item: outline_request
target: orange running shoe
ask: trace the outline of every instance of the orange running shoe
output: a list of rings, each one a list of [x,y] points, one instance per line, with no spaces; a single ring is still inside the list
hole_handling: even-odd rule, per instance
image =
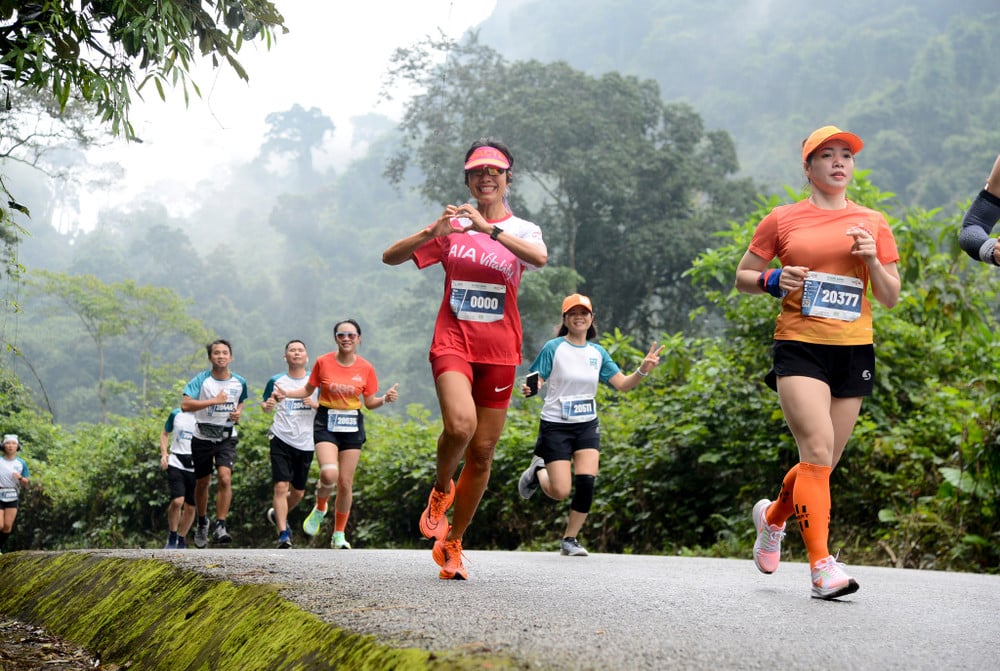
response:
[[[436,487],[432,487],[427,506],[422,513],[419,520],[419,528],[424,537],[442,540],[447,536],[450,528],[446,515],[453,502],[455,494],[455,484],[453,479],[450,483],[451,487],[449,492],[439,492]]]
[[[439,579],[468,580],[467,571],[462,562],[462,543],[460,539],[454,540],[437,540],[434,545],[432,555],[436,563],[442,567],[439,575]]]

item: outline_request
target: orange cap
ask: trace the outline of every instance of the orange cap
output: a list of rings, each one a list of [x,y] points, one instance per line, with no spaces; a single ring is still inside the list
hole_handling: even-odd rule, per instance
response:
[[[807,160],[809,155],[815,151],[821,145],[831,140],[841,140],[847,143],[853,153],[856,154],[862,150],[864,143],[861,138],[854,134],[840,129],[833,125],[822,127],[812,132],[803,143],[802,148],[802,157],[803,161]]]
[[[566,297],[562,304],[562,314],[565,314],[574,307],[579,306],[585,307],[588,311],[593,312],[592,304],[590,298],[577,293]]]

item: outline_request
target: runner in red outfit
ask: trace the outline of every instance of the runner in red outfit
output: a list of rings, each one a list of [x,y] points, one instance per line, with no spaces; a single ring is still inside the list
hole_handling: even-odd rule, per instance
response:
[[[511,214],[505,196],[513,177],[513,158],[507,146],[490,138],[474,142],[465,155],[465,182],[477,204],[447,205],[441,215],[429,226],[392,244],[383,254],[384,263],[395,266],[411,259],[421,269],[440,262],[445,270],[445,290],[435,327],[429,355],[444,426],[437,442],[437,478],[419,523],[422,534],[435,540],[433,555],[443,579],[467,579],[467,573],[461,559],[463,535],[477,509],[489,479],[494,449],[503,429],[517,365],[521,362],[522,331],[517,304],[517,293],[522,271],[546,265],[547,253],[539,227]],[[452,480],[463,458],[465,463],[457,484]],[[454,502],[454,510],[450,527],[446,514]]]

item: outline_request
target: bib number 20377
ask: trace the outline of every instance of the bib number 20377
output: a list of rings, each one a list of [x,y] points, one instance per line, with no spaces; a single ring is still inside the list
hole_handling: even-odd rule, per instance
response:
[[[804,283],[802,298],[802,314],[807,316],[834,319],[845,321],[854,321],[860,317],[864,287],[860,278],[815,272],[808,272]]]

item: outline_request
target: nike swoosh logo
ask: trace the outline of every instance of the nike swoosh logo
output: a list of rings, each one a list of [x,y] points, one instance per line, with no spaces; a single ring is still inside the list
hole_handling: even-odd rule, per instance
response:
[[[503,387],[495,387],[494,389],[495,393],[499,393],[508,389],[512,387],[512,383],[511,385],[507,385]]]

